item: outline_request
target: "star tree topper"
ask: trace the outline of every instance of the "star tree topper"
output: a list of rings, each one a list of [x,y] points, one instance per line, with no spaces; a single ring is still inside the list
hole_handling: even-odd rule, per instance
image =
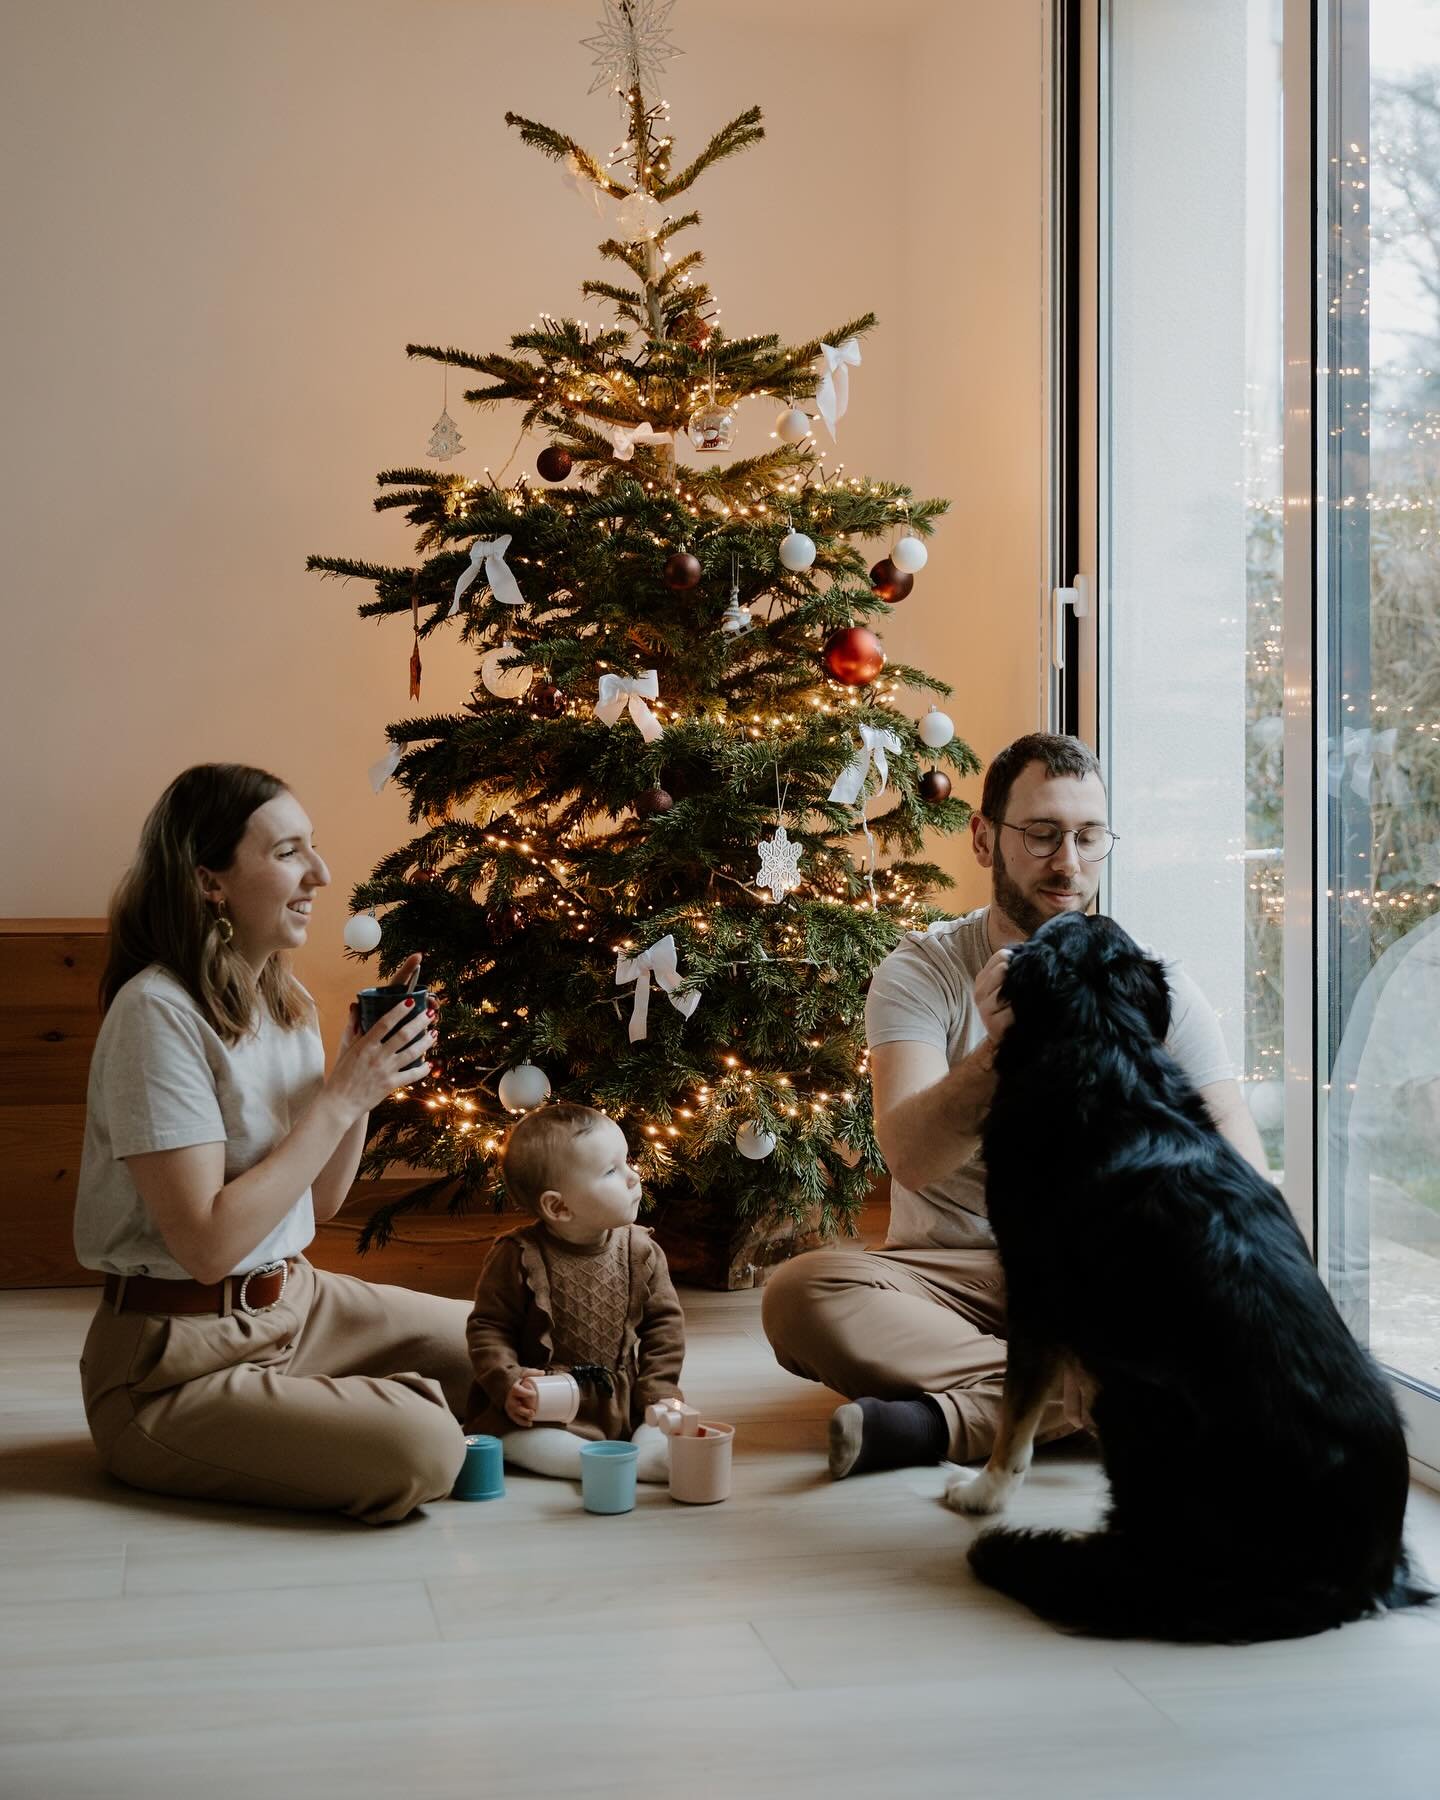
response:
[[[665,62],[683,52],[667,40],[668,20],[676,0],[605,0],[603,17],[597,34],[580,42],[594,51],[593,65],[597,71],[588,92],[607,88],[627,90],[638,77],[640,87],[658,91]]]
[[[783,896],[802,885],[798,869],[802,846],[798,843],[792,843],[783,824],[778,824],[772,839],[761,839],[757,847],[760,865],[756,880],[757,886],[770,890],[772,902],[778,902]]]

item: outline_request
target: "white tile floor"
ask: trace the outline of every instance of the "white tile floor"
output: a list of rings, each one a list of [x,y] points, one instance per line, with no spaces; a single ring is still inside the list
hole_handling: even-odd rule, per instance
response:
[[[336,1800],[679,1795],[714,1800],[858,1796],[1092,1800],[1435,1800],[1440,1793],[1440,1607],[1367,1622],[1302,1643],[1227,1650],[1066,1639],[972,1582],[963,1557],[974,1528],[940,1506],[940,1469],[829,1483],[820,1453],[832,1397],[777,1370],[759,1329],[757,1296],[688,1294],[687,1390],[709,1413],[738,1423],[735,1495],[718,1509],[688,1509],[643,1488],[636,1513],[615,1519],[586,1516],[571,1485],[510,1474],[503,1503],[437,1505],[416,1521],[378,1532],[336,1521],[164,1501],[109,1484],[95,1470],[78,1403],[74,1365],[92,1295],[48,1292],[0,1295],[0,1792],[9,1800],[164,1800],[184,1794]],[[1038,1462],[1013,1515],[1021,1522],[1083,1525],[1095,1515],[1101,1480],[1089,1460],[1062,1452]],[[1413,1490],[1410,1538],[1428,1572],[1440,1577],[1440,1497]]]

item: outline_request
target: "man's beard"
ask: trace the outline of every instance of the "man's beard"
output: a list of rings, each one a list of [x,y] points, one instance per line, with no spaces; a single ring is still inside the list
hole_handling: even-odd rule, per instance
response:
[[[1010,921],[1028,936],[1033,935],[1046,920],[1054,915],[1025,893],[1011,877],[1005,862],[997,829],[993,860],[993,892],[994,902]]]

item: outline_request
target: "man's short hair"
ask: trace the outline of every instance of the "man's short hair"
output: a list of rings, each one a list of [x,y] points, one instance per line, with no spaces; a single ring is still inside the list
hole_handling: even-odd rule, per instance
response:
[[[500,1154],[501,1172],[507,1192],[515,1202],[538,1217],[540,1195],[559,1186],[568,1150],[577,1140],[606,1120],[607,1115],[597,1109],[559,1100],[526,1113],[509,1130]]]
[[[1014,784],[1024,769],[1033,762],[1042,763],[1048,775],[1081,778],[1092,774],[1104,782],[1100,763],[1088,745],[1072,735],[1033,733],[1019,738],[998,753],[989,765],[984,781],[980,809],[983,816],[995,823],[1001,822]]]

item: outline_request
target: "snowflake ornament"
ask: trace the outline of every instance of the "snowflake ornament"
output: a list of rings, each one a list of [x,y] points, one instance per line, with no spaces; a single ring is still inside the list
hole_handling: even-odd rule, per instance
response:
[[[637,79],[642,89],[658,90],[666,61],[684,52],[667,40],[668,21],[676,0],[606,0],[598,34],[581,41],[582,46],[594,50],[593,65],[597,72],[588,91],[592,93],[604,88],[628,90]]]
[[[439,460],[448,460],[464,448],[463,440],[455,423],[448,413],[448,408],[441,413],[432,430],[427,448],[427,456]]]
[[[792,843],[783,824],[778,824],[772,839],[762,839],[757,846],[760,865],[756,880],[756,886],[769,890],[772,902],[778,902],[783,896],[802,885],[798,869],[802,846],[798,843]]]

